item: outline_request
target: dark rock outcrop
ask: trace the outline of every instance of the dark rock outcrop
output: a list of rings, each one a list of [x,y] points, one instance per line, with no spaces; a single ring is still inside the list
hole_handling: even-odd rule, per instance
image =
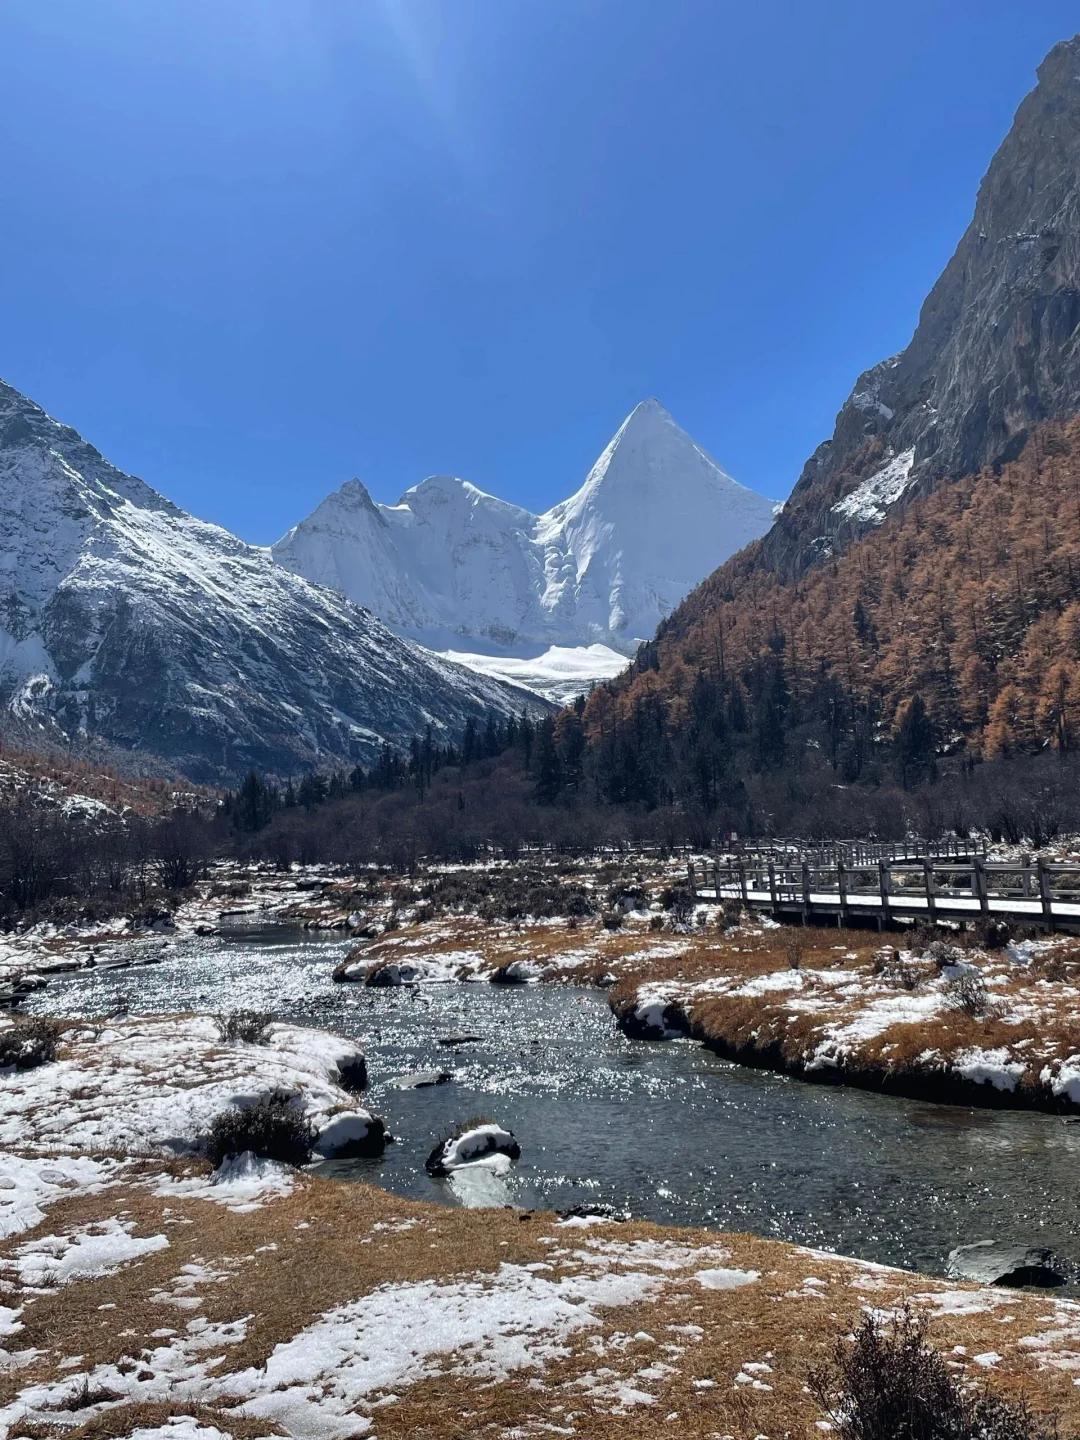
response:
[[[1025,98],[980,187],[973,220],[923,306],[916,332],[905,351],[862,374],[837,418],[834,435],[810,457],[779,520],[759,546],[759,562],[786,575],[797,575],[882,520],[892,504],[926,492],[946,477],[970,474],[1018,455],[1034,423],[1069,417],[1080,411],[1080,36],[1056,45],[1038,69],[1038,86]]]
[[[958,1247],[949,1253],[946,1273],[952,1278],[969,1280],[981,1284],[1015,1287],[1032,1287],[1053,1288],[1078,1281],[1078,1268],[1044,1247],[999,1244],[989,1239]]]

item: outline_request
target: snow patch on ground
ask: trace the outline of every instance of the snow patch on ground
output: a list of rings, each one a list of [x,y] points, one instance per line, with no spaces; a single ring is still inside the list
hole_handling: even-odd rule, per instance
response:
[[[288,1025],[273,1024],[267,1045],[224,1044],[211,1017],[140,1017],[103,1029],[88,1026],[67,1031],[62,1059],[4,1078],[4,1108],[0,1115],[0,1146],[35,1151],[147,1153],[160,1146],[179,1153],[190,1151],[194,1141],[218,1113],[229,1106],[250,1104],[274,1089],[297,1093],[309,1118],[321,1129],[336,1110],[356,1108],[352,1097],[335,1083],[339,1062],[357,1053],[353,1043],[325,1032]]]
[[[122,1167],[118,1161],[69,1156],[27,1157],[5,1152],[0,1173],[0,1239],[5,1239],[41,1224],[49,1204],[71,1193],[98,1194],[114,1181]]]
[[[221,1204],[235,1213],[243,1213],[261,1208],[266,1201],[288,1195],[295,1188],[297,1177],[294,1170],[275,1161],[256,1156],[248,1151],[238,1156],[229,1157],[207,1177],[197,1176],[178,1178],[163,1175],[155,1180],[153,1193],[159,1197],[198,1198]]]
[[[382,1398],[445,1370],[487,1381],[505,1381],[512,1373],[538,1369],[566,1354],[572,1335],[601,1326],[601,1309],[654,1302],[668,1285],[726,1252],[716,1247],[696,1248],[652,1240],[622,1244],[597,1241],[584,1250],[558,1256],[563,1274],[504,1262],[495,1273],[387,1284],[323,1315],[271,1352],[264,1366],[221,1374],[229,1346],[244,1340],[246,1319],[216,1325],[196,1316],[172,1342],[144,1352],[139,1371],[122,1376],[112,1364],[74,1373],[55,1383],[27,1386],[0,1414],[0,1431],[16,1422],[31,1423],[47,1414],[51,1423],[63,1423],[84,1387],[114,1389],[130,1404],[159,1401],[229,1405],[244,1415],[282,1424],[288,1432],[318,1440],[346,1440],[371,1428],[367,1414]],[[78,1424],[107,1407],[107,1403],[79,1408]],[[635,1403],[653,1404],[650,1392],[636,1386]],[[209,1440],[208,1433],[192,1430],[184,1440]]]
[[[18,1247],[13,1261],[3,1262],[4,1269],[13,1269],[20,1285],[37,1289],[59,1287],[73,1280],[101,1276],[146,1255],[168,1247],[168,1240],[164,1235],[137,1237],[132,1234],[134,1223],[110,1217],[98,1223],[80,1227],[64,1234],[39,1237]]]

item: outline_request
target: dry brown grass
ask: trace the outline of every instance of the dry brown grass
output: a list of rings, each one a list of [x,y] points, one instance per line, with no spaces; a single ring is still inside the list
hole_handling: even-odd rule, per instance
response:
[[[881,952],[880,937],[866,933],[792,927],[748,935],[745,931],[688,944],[684,954],[641,958],[639,963],[624,966],[609,998],[618,1019],[633,1013],[641,984],[657,987],[684,1019],[691,1034],[730,1059],[818,1079],[836,1079],[870,1088],[971,1103],[1034,1105],[1050,1109],[1070,1108],[1068,1100],[1054,1095],[1042,1075],[1045,1065],[1080,1053],[1080,950],[1067,942],[1039,954],[1030,967],[1015,966],[1004,956],[965,951],[965,963],[977,966],[972,990],[982,992],[985,977],[986,1005],[977,1012],[944,996],[937,1012],[915,1021],[900,1016],[878,1033],[843,1039],[842,1052],[822,1068],[816,1054],[823,1045],[834,1053],[836,1032],[860,1020],[869,1005],[886,1001],[891,994],[919,996],[940,972],[929,960],[900,961]],[[1004,1052],[1004,1058],[1028,1066],[1014,1092],[966,1080],[953,1068],[971,1050]],[[766,973],[790,970],[793,956],[800,962],[791,988],[751,995],[737,993],[745,982]],[[839,972],[844,985],[835,987],[821,972]],[[896,936],[895,947],[904,948],[904,937]]]
[[[379,1440],[460,1440],[467,1436],[539,1433],[538,1425],[564,1425],[581,1437],[709,1436],[809,1435],[818,1416],[804,1388],[806,1373],[824,1359],[836,1336],[857,1324],[864,1302],[886,1309],[910,1295],[937,1291],[938,1283],[898,1271],[868,1271],[849,1261],[815,1258],[780,1242],[634,1224],[589,1231],[554,1229],[552,1216],[500,1211],[453,1211],[402,1200],[366,1186],[316,1180],[260,1211],[237,1215],[205,1201],[155,1198],[145,1187],[126,1185],[101,1196],[57,1202],[40,1231],[53,1234],[111,1213],[124,1213],[140,1234],[167,1233],[171,1246],[103,1279],[72,1283],[59,1293],[29,1300],[21,1342],[45,1352],[25,1367],[0,1377],[0,1404],[33,1381],[59,1379],[58,1361],[81,1355],[80,1372],[99,1362],[138,1367],[140,1352],[163,1325],[180,1329],[189,1315],[152,1298],[169,1289],[184,1264],[207,1264],[228,1279],[198,1285],[205,1319],[225,1322],[250,1313],[247,1339],[227,1348],[218,1374],[263,1364],[272,1350],[325,1312],[387,1283],[496,1272],[502,1263],[522,1265],[550,1259],[549,1236],[570,1250],[592,1238],[670,1240],[683,1245],[726,1245],[732,1265],[760,1272],[759,1283],[728,1291],[703,1290],[688,1276],[667,1285],[656,1302],[600,1312],[602,1325],[572,1335],[565,1356],[509,1382],[490,1383],[447,1370],[404,1391],[396,1403],[376,1411]],[[992,1374],[995,1387],[1011,1395],[1024,1388],[1037,1408],[1061,1410],[1067,1433],[1080,1423],[1080,1394],[1067,1372],[1038,1366],[1070,1342],[1060,1336],[1045,1353],[1016,1343],[1023,1337],[1053,1327],[1055,1304],[1045,1297],[1019,1293],[1001,1300],[990,1313],[935,1318],[930,1339],[944,1349],[965,1345],[969,1356],[995,1350],[1005,1357]],[[131,1404],[105,1412],[73,1433],[89,1440],[110,1440],[171,1414],[189,1414],[245,1440],[275,1427],[239,1421],[220,1407]],[[613,1415],[614,1401],[588,1387],[603,1368],[654,1396],[654,1403]],[[744,1362],[766,1360],[770,1392],[734,1384]],[[672,1371],[634,1380],[637,1370],[669,1363]],[[373,1228],[391,1221],[412,1220],[410,1230]],[[699,1326],[696,1338],[674,1327]]]

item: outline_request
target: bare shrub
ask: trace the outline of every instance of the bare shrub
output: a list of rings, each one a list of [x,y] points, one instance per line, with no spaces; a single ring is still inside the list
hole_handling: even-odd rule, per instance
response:
[[[807,948],[807,941],[804,929],[792,927],[785,931],[783,941],[783,951],[790,969],[798,970],[805,956]]]
[[[20,1019],[10,1028],[0,1032],[0,1070],[13,1067],[18,1070],[26,1070],[55,1061],[61,1029],[57,1022],[42,1016],[29,1019]]]
[[[664,924],[664,916],[657,914],[650,916],[649,927],[650,931],[654,932],[663,930]]]
[[[610,911],[604,913],[601,917],[601,923],[604,929],[611,931],[619,930],[622,926],[623,922],[623,917],[621,913],[617,911]]]
[[[945,989],[947,1003],[953,1008],[962,1010],[967,1014],[975,1018],[987,1018],[994,1015],[998,1008],[991,999],[981,976],[974,970],[968,969],[947,981]]]
[[[1014,939],[1013,927],[1003,919],[994,916],[977,920],[970,933],[976,947],[989,951],[1002,950]]]
[[[884,982],[893,988],[910,992],[916,990],[922,982],[923,975],[916,965],[901,959],[885,968],[882,975]]]
[[[1057,1440],[1056,1416],[1033,1415],[1023,1397],[1016,1403],[994,1396],[985,1385],[975,1389],[967,1388],[938,1353],[926,1343],[926,1321],[906,1308],[884,1328],[870,1316],[864,1319],[852,1341],[838,1338],[831,1363],[807,1376],[808,1388],[841,1440]]]
[[[925,921],[920,921],[907,932],[908,948],[913,955],[925,955],[932,945],[940,941],[941,933],[936,926]]]
[[[269,1039],[269,1028],[272,1018],[268,1013],[244,1009],[240,1009],[226,1014],[215,1016],[215,1023],[221,1038],[228,1043],[241,1043],[265,1045]]]
[[[727,930],[735,928],[741,923],[742,915],[742,908],[741,901],[730,899],[725,899],[720,904],[718,911],[718,923],[722,929]]]
[[[685,925],[690,921],[695,905],[695,896],[688,886],[677,885],[666,888],[661,894],[660,902],[676,924]]]
[[[877,976],[882,975],[890,965],[900,964],[900,952],[891,946],[885,946],[876,951],[871,964],[871,973]]]
[[[927,946],[923,953],[923,958],[930,961],[940,969],[960,963],[962,959],[962,952],[958,946],[953,943],[940,939],[936,939]]]
[[[892,947],[884,947],[876,952],[871,968],[874,975],[879,976],[884,983],[895,989],[910,991],[916,990],[924,978],[924,974],[917,965],[908,960],[904,960],[899,950]]]
[[[216,1168],[227,1158],[249,1151],[260,1157],[296,1166],[306,1164],[310,1159],[315,1136],[312,1126],[291,1095],[282,1091],[275,1091],[253,1105],[244,1107],[231,1106],[218,1114],[200,1140],[200,1147]]]

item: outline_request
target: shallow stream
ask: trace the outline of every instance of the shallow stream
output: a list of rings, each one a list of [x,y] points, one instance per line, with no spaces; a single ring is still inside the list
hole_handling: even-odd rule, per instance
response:
[[[134,1013],[250,1008],[358,1038],[366,1047],[372,1084],[364,1102],[384,1117],[397,1140],[379,1160],[328,1162],[324,1172],[373,1182],[403,1195],[458,1204],[447,1182],[429,1179],[422,1164],[433,1144],[457,1123],[477,1115],[496,1119],[516,1133],[523,1155],[506,1182],[508,1201],[521,1207],[564,1208],[601,1201],[658,1222],[749,1231],[907,1267],[939,1272],[952,1246],[985,1238],[1046,1245],[1080,1263],[1077,1174],[1080,1166],[1080,1123],[1054,1116],[931,1105],[840,1088],[818,1086],[726,1063],[689,1041],[658,1043],[629,1040],[616,1029],[602,994],[549,985],[508,987],[479,983],[431,985],[416,991],[333,984],[330,972],[352,943],[276,926],[209,937],[134,941],[126,952],[141,957],[156,948],[163,961],[147,968],[86,970],[55,978],[25,1008],[59,1015],[108,1014],[125,1005]],[[452,1082],[424,1089],[397,1089],[395,1078],[431,1068],[452,1071]],[[451,1048],[439,1042],[456,1031],[482,1037]]]

